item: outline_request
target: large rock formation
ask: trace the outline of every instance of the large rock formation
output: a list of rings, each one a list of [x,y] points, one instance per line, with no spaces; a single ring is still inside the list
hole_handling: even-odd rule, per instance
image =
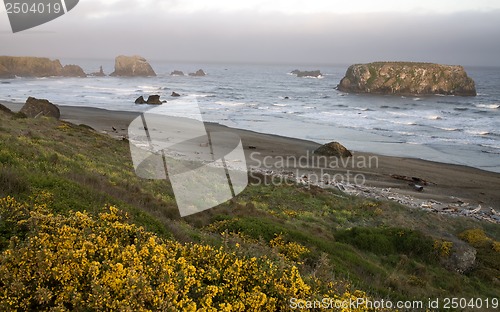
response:
[[[175,70],[169,75],[174,76],[184,76],[184,73],[183,72],[178,70]]]
[[[65,77],[87,77],[87,76],[81,67],[77,65],[65,65],[62,69],[61,75]]]
[[[59,60],[50,60],[49,58],[29,57],[0,56],[0,78],[12,78],[16,76],[21,77],[48,77],[55,76],[78,77],[85,77],[86,75],[80,67],[76,65],[70,65],[62,66]]]
[[[31,97],[29,97],[26,102],[24,106],[21,108],[20,112],[31,118],[35,118],[41,116],[52,117],[58,119],[60,118],[60,112],[57,106],[56,106],[45,99],[38,99]]]
[[[398,62],[377,62],[373,63],[352,65],[348,69],[345,76],[338,86],[339,91],[358,93],[389,94],[412,95],[425,95],[438,94],[449,95],[472,96],[476,95],[475,83],[466,73],[462,66],[443,65],[428,63]]]
[[[144,77],[153,76],[157,76],[150,64],[146,60],[146,59],[140,56],[122,56],[115,57],[115,71],[109,75],[112,76],[120,76],[133,77],[140,76]]]
[[[202,77],[206,75],[206,73],[201,69],[200,69],[194,73],[189,73],[189,76]]]

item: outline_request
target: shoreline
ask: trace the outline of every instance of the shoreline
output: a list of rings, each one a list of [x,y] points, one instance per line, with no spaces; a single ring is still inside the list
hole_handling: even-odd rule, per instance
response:
[[[422,209],[438,213],[467,216],[500,224],[500,174],[466,166],[436,162],[408,157],[383,156],[379,154],[353,151],[353,159],[359,160],[376,159],[376,165],[372,164],[363,167],[358,161],[320,166],[313,163],[297,163],[292,166],[284,166],[279,157],[293,157],[304,160],[308,158],[314,160],[313,152],[320,144],[310,141],[234,128],[214,123],[205,123],[207,131],[229,131],[240,136],[243,144],[248,166],[253,174],[272,176],[284,179],[291,179],[303,185],[336,188],[347,194],[395,201],[410,207]],[[98,132],[119,139],[127,138],[127,126],[141,113],[137,112],[114,111],[89,107],[59,106],[62,121],[88,125]],[[393,175],[409,177],[417,177],[430,183],[424,186],[423,192],[418,191],[405,180],[395,179]],[[3,101],[0,103],[17,112],[24,104]],[[363,176],[363,183],[357,186],[346,178]],[[341,181],[325,179],[325,175],[341,178]]]

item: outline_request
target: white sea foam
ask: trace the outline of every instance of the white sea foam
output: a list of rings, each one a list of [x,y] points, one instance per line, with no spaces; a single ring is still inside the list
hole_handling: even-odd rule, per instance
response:
[[[449,127],[439,127],[438,129],[444,130],[447,131],[458,131],[461,129]]]
[[[469,134],[475,135],[486,136],[484,135],[489,135],[492,134],[488,131],[484,130],[466,130],[465,132]]]
[[[479,108],[496,109],[500,108],[500,104],[476,104],[475,106]]]
[[[221,101],[217,101],[214,103],[223,106],[232,107],[243,106],[247,103],[241,102],[237,102]]]
[[[442,120],[443,118],[441,116],[437,115],[430,115],[432,116],[428,116],[427,119],[432,120]]]

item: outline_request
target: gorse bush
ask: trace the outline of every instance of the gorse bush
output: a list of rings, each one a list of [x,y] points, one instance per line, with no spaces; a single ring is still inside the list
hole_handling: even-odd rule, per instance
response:
[[[206,311],[266,311],[287,310],[290,298],[305,299],[319,295],[304,281],[295,265],[282,262],[274,262],[266,257],[245,257],[220,247],[195,244],[185,244],[161,239],[140,227],[126,222],[127,215],[111,205],[95,217],[86,212],[71,212],[66,215],[53,215],[43,203],[20,203],[10,197],[0,199],[0,225],[10,227],[8,242],[0,255],[0,310],[27,310],[48,311],[54,309],[62,311],[113,310],[138,311],[176,311],[180,310],[189,311],[201,310]],[[358,291],[351,295],[347,292],[331,296],[337,298],[356,298],[365,294]]]
[[[485,232],[481,229],[475,228],[477,229],[470,229],[463,232],[459,234],[459,237],[470,244],[475,247],[480,247],[488,245],[495,242],[491,239],[484,233]]]

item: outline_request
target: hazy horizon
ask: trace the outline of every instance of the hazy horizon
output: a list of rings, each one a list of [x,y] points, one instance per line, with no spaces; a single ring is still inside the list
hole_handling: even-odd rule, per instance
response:
[[[304,0],[273,1],[271,5],[262,0],[233,1],[215,0],[209,3],[198,0],[165,0],[161,1],[139,0],[114,0],[108,1],[82,0],[73,10],[58,19],[24,32],[12,34],[4,6],[0,11],[0,55],[37,56],[65,59],[113,59],[118,55],[140,55],[151,61],[161,61],[229,63],[326,64],[347,64],[377,61],[417,61],[470,66],[500,66],[500,41],[496,40],[500,26],[500,1],[483,0],[473,1],[407,1],[403,3],[396,1],[353,1],[349,2]]]

